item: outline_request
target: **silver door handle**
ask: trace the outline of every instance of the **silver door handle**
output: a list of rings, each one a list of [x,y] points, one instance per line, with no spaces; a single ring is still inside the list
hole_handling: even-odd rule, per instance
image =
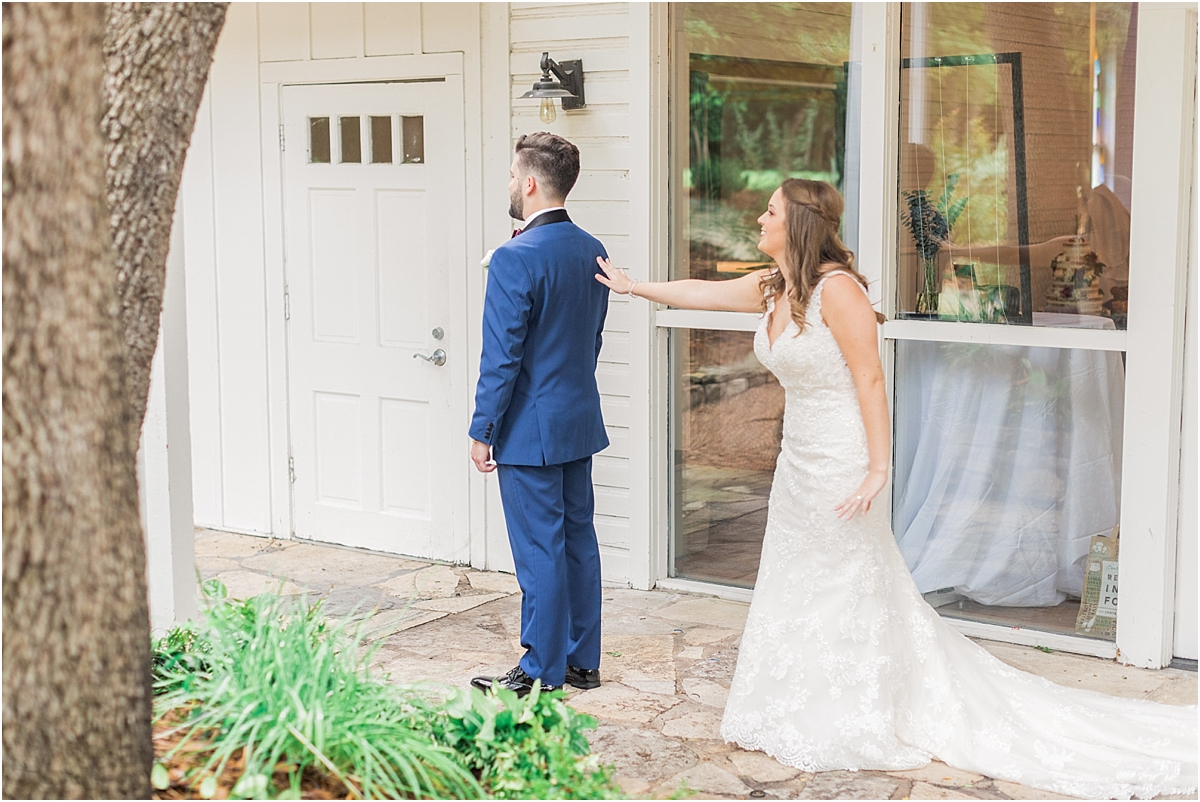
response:
[[[441,349],[436,349],[429,357],[418,353],[413,353],[413,358],[419,358],[431,363],[436,366],[441,366],[445,364],[447,358],[445,351]]]

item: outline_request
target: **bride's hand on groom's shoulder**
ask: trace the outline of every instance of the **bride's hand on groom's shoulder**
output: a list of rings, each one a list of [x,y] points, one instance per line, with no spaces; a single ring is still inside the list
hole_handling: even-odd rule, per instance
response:
[[[613,267],[610,260],[597,256],[597,264],[603,272],[595,275],[596,280],[603,284],[612,291],[623,295],[628,293],[633,282],[626,274],[623,269]]]
[[[870,510],[873,499],[880,493],[887,483],[888,475],[886,471],[871,471],[852,495],[835,507],[835,511],[840,519],[850,520],[857,514],[865,514]]]

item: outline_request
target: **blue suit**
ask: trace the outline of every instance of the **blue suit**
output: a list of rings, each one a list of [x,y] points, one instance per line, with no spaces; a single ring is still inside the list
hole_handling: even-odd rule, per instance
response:
[[[470,438],[492,445],[518,581],[522,589],[522,670],[548,685],[563,685],[567,664],[583,669],[600,667],[600,561],[593,520],[592,455],[608,446],[595,374],[608,302],[608,289],[594,279],[597,257],[608,257],[600,242],[572,223],[564,211],[549,211],[535,217],[521,234],[495,250],[490,263],[484,309],[481,366]]]

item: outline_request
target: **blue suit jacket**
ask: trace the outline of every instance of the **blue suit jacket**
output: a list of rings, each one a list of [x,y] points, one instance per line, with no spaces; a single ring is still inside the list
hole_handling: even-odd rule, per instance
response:
[[[595,374],[610,291],[595,279],[597,256],[608,258],[602,243],[568,220],[564,212],[547,212],[520,234],[495,250],[490,261],[484,308],[481,364],[470,437],[493,446],[493,459],[500,464],[535,466],[565,463],[593,455],[610,444],[603,423]]]

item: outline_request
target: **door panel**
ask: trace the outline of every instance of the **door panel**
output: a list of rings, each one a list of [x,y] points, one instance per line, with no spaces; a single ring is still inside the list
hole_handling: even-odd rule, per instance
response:
[[[460,81],[283,87],[286,258],[289,301],[288,358],[295,536],[427,558],[464,559],[469,548],[464,515],[458,533],[446,499],[467,498],[451,460],[462,455],[463,425],[451,419],[452,369],[415,357],[443,349],[447,361],[464,357],[464,338],[449,325],[451,307],[466,300],[450,298],[450,267],[460,265],[465,246],[463,205],[464,161]]]

